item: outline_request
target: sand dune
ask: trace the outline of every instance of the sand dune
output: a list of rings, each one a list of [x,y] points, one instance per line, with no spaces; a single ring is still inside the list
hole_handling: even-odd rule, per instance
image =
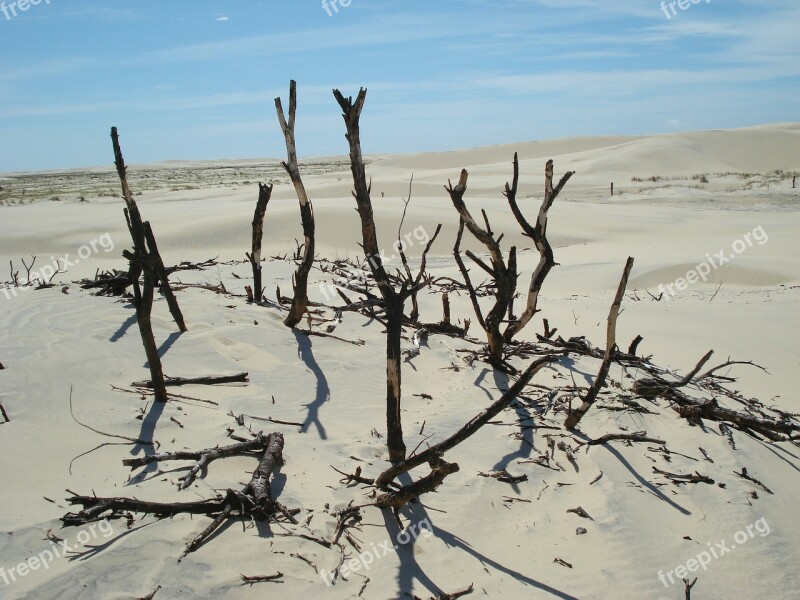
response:
[[[735,433],[735,451],[714,422],[692,427],[662,403],[650,414],[596,409],[581,424],[586,436],[639,431],[667,440],[671,455],[639,443],[579,449],[579,471],[566,462],[555,471],[527,461],[548,452],[547,433],[563,434],[560,415],[536,415],[537,428],[520,427],[531,409],[521,402],[447,456],[462,466],[439,490],[403,511],[403,522],[430,522],[432,531],[376,560],[367,570],[329,588],[315,571],[336,567],[338,552],[264,524],[225,527],[207,546],[178,563],[181,548],[207,525],[206,517],[157,519],[139,514],[129,530],[124,520],[111,521],[109,535],[97,530],[79,552],[0,586],[0,598],[125,598],[145,596],[161,585],[157,598],[354,598],[369,577],[362,598],[426,597],[475,585],[474,598],[683,598],[682,582],[664,587],[658,576],[751,525],[752,537],[701,571],[694,598],[796,598],[800,539],[796,508],[800,488],[798,448]],[[229,429],[248,435],[229,414],[244,415],[252,430],[281,431],[286,435],[285,461],[272,490],[288,507],[299,508],[308,535],[330,536],[336,524],[334,509],[371,502],[359,486],[345,487],[333,467],[374,477],[385,465],[385,364],[382,326],[356,313],[346,313],[335,334],[363,345],[294,334],[282,325],[280,311],[194,287],[178,292],[190,331],[178,336],[162,299],[155,304],[154,326],[167,374],[187,376],[249,371],[249,384],[185,389],[185,395],[217,404],[187,400],[156,407],[138,395],[111,390],[148,377],[132,306],[116,299],[92,296],[73,282],[100,269],[126,268],[120,252],[130,245],[119,198],[87,194],[85,203],[74,197],[0,206],[0,264],[22,270],[19,258],[38,255],[37,268],[68,253],[74,258],[92,241],[111,240],[55,278],[55,288],[0,293],[0,400],[12,422],[0,425],[0,566],[7,570],[50,547],[48,529],[72,543],[85,528],[60,529],[59,517],[68,511],[64,490],[169,501],[205,498],[248,479],[255,460],[241,457],[214,462],[190,490],[176,491],[179,466],[127,472],[120,460],[152,450],[85,430],[69,414],[70,391],[76,418],[102,432],[159,442],[161,452],[230,444]],[[630,137],[576,138],[408,156],[370,156],[376,222],[386,257],[391,259],[410,177],[414,174],[413,197],[401,231],[413,263],[439,222],[444,227],[428,259],[433,277],[459,277],[450,255],[459,222],[442,185],[469,169],[468,206],[485,209],[495,231],[504,232],[503,247],[517,246],[523,288],[538,259],[501,197],[515,150],[521,157],[520,205],[532,218],[541,200],[545,159],[556,159],[556,172],[578,171],[551,211],[548,233],[558,264],[544,284],[540,313],[521,338],[534,341],[544,317],[566,338],[583,335],[602,348],[608,310],[627,256],[637,259],[617,327],[621,347],[644,335],[640,352],[684,374],[712,347],[717,359],[755,360],[769,371],[736,367],[737,390],[793,414],[797,409],[800,190],[791,189],[791,173],[800,171],[800,125],[789,123],[737,130]],[[149,183],[137,199],[168,263],[219,256],[220,263],[245,259],[259,175],[278,171],[268,160],[160,164],[131,168],[131,185]],[[467,341],[432,335],[420,356],[403,363],[403,416],[408,448],[440,441],[497,398],[510,382],[478,361],[468,366],[460,349],[477,347]],[[315,205],[320,257],[359,257],[360,226],[342,156],[316,160],[306,183]],[[292,254],[301,232],[296,200],[286,180],[277,180],[264,228],[265,256]],[[250,266],[234,261],[202,272],[181,272],[175,281],[218,285],[243,295]],[[590,385],[598,362],[572,359],[537,376],[535,383],[547,386]],[[399,532],[392,516],[368,507],[358,536],[362,549],[394,541]],[[270,259],[264,266],[268,297],[277,287],[290,294],[292,261]],[[702,472],[716,483],[675,486],[652,474],[654,466],[673,472]],[[647,295],[684,277],[709,265],[704,277],[658,303]],[[481,339],[468,297],[452,293],[453,318],[474,320],[470,334]],[[189,168],[204,184],[174,192],[166,177]],[[422,321],[439,321],[441,299],[427,294],[420,297]],[[312,300],[325,302],[329,276],[315,269],[309,290]],[[243,586],[238,576],[279,572],[284,583]],[[504,468],[529,480],[512,485],[478,474]],[[743,467],[769,487],[772,495],[733,474]],[[613,372],[624,387],[640,374]],[[547,393],[532,387],[528,395],[547,405]],[[304,424],[299,427],[260,421],[251,416]],[[708,263],[721,251],[728,261],[722,266]],[[77,171],[69,184],[80,191],[82,173]],[[593,519],[566,512],[580,505]],[[467,237],[463,247],[485,251]],[[623,194],[609,196],[611,180]],[[690,178],[707,173],[709,184]]]

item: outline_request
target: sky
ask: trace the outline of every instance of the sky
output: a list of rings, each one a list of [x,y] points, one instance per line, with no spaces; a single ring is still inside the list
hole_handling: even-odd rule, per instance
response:
[[[414,153],[575,136],[632,135],[738,127],[800,120],[800,1],[791,0],[684,0],[662,4],[660,0],[349,0],[227,0],[38,0],[5,0],[0,6],[0,172],[111,165],[110,126],[118,126],[127,163],[138,164],[161,161],[282,157],[286,151],[273,104],[276,96],[287,98],[290,79],[298,82],[297,144],[300,158],[347,154],[344,125],[331,89],[355,96],[362,85],[369,90],[361,122],[364,153]]]

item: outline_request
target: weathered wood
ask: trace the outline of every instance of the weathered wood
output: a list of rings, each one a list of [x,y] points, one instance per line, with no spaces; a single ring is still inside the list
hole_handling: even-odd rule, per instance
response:
[[[565,428],[573,430],[595,402],[600,391],[604,385],[611,365],[613,361],[616,344],[616,323],[628,281],[634,262],[633,257],[628,257],[617,291],[616,295],[608,316],[606,348],[599,372],[592,385],[583,399],[582,405],[577,409],[569,414],[565,422]]]
[[[496,401],[486,409],[474,417],[454,434],[424,451],[411,457],[400,463],[394,465],[382,473],[376,480],[376,484],[381,487],[386,487],[398,476],[429,461],[436,456],[443,456],[445,452],[453,448],[470,437],[508,406],[523,390],[536,373],[545,366],[560,360],[561,356],[545,356],[537,359],[522,373],[514,384]]]
[[[665,477],[674,483],[678,484],[678,485],[686,483],[703,483],[712,485],[716,482],[709,477],[696,472],[691,474],[677,474],[662,470],[655,467],[652,467],[653,472]]]
[[[252,223],[252,229],[251,252],[245,254],[252,267],[253,279],[253,284],[252,291],[247,293],[250,300],[256,302],[261,302],[263,298],[263,293],[261,255],[263,232],[263,226],[265,213],[272,194],[273,186],[270,184],[263,184],[259,183],[259,193]]]
[[[628,350],[628,355],[635,355],[639,345],[644,339],[641,335],[637,335],[631,343]]]
[[[299,203],[304,237],[303,254],[293,278],[293,298],[289,312],[284,321],[288,327],[293,327],[300,322],[307,309],[308,301],[307,291],[308,277],[314,262],[315,244],[315,222],[312,204],[308,196],[301,177],[297,159],[295,136],[296,96],[296,81],[290,80],[290,100],[288,122],[285,116],[280,97],[274,99],[280,125],[285,137],[287,152],[287,161],[282,163],[294,186]]]

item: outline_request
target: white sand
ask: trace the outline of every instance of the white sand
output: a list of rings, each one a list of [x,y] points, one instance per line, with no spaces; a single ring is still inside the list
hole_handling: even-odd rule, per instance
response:
[[[182,549],[209,521],[184,515],[161,521],[139,515],[131,531],[115,520],[113,535],[91,537],[95,550],[60,558],[6,586],[0,573],[0,598],[128,598],[144,596],[161,584],[157,598],[355,598],[369,576],[362,598],[427,597],[475,585],[474,598],[683,598],[682,582],[665,588],[657,578],[722,540],[737,548],[699,571],[694,598],[798,597],[800,450],[794,445],[761,443],[735,430],[735,452],[711,421],[705,431],[688,425],[663,405],[653,416],[592,410],[581,425],[590,437],[625,429],[667,439],[671,462],[645,445],[598,447],[579,451],[579,474],[563,459],[564,473],[520,461],[547,451],[546,430],[520,434],[513,409],[502,416],[510,426],[489,426],[447,455],[462,466],[438,491],[402,512],[404,521],[431,520],[433,533],[374,561],[369,568],[329,588],[297,552],[325,571],[337,566],[338,554],[272,525],[228,526],[207,545],[178,564]],[[369,432],[385,432],[383,336],[379,325],[349,312],[335,334],[367,342],[362,348],[329,339],[297,337],[282,325],[281,313],[194,288],[178,293],[190,331],[179,337],[162,300],[154,308],[154,325],[167,374],[184,376],[250,371],[249,385],[179,390],[219,404],[169,403],[160,413],[137,396],[110,390],[148,377],[132,307],[115,299],[94,297],[69,282],[107,268],[125,268],[120,252],[129,245],[120,199],[87,197],[88,203],[48,202],[0,207],[0,266],[35,253],[38,266],[109,234],[115,250],[95,253],[55,279],[70,287],[23,292],[8,301],[1,292],[0,399],[12,420],[0,427],[0,566],[7,570],[49,548],[48,528],[72,545],[87,527],[59,529],[69,493],[130,496],[161,501],[192,500],[247,481],[256,461],[248,457],[219,461],[189,490],[176,491],[181,462],[130,479],[120,460],[144,450],[114,443],[75,424],[68,411],[71,387],[77,418],[102,431],[135,438],[154,436],[162,450],[203,448],[230,443],[225,430],[237,427],[229,412],[307,423],[305,430],[246,419],[253,429],[286,434],[285,464],[272,487],[283,503],[303,510],[299,517],[316,535],[329,536],[336,520],[328,513],[351,502],[368,503],[359,487],[344,488],[330,465],[374,477],[386,466],[384,442]],[[485,207],[495,230],[505,232],[504,247],[529,248],[499,191],[510,176],[513,151],[521,155],[521,205],[532,218],[539,206],[545,159],[554,158],[557,176],[569,169],[578,171],[550,213],[549,233],[559,264],[544,285],[540,315],[521,337],[532,340],[546,317],[562,336],[583,335],[603,347],[608,308],[627,255],[637,258],[628,293],[617,329],[621,346],[641,333],[640,351],[685,374],[708,349],[716,350],[712,362],[754,359],[771,373],[739,366],[736,389],[790,412],[797,412],[800,192],[774,170],[800,170],[800,124],[782,124],[749,129],[631,138],[578,138],[433,154],[380,158],[369,165],[379,234],[389,256],[412,172],[415,192],[402,232],[433,232],[437,223],[445,225],[428,261],[433,275],[457,276],[451,255],[458,220],[442,184],[469,169],[468,207]],[[257,190],[243,185],[180,191],[150,191],[137,198],[168,262],[243,259]],[[474,345],[436,335],[403,372],[404,424],[408,448],[442,440],[498,396],[507,383],[481,363],[468,368],[457,350]],[[360,230],[348,171],[307,177],[317,219],[318,253],[329,258],[359,255]],[[277,186],[265,222],[265,255],[290,253],[301,234],[296,200],[289,185]],[[722,249],[736,258],[667,302],[652,302],[646,292],[673,282]],[[248,264],[178,274],[174,279],[224,285],[240,294],[249,280]],[[368,507],[358,537],[366,551],[399,532],[390,515]],[[273,260],[264,265],[267,294],[290,293],[291,263]],[[680,473],[699,471],[726,485],[671,485],[652,473],[653,466]],[[530,479],[514,487],[476,474],[505,467]],[[283,582],[240,586],[239,574],[270,574],[284,572]],[[481,337],[466,297],[453,298],[453,316],[473,319],[471,334]],[[594,361],[576,361],[573,374],[580,386],[591,380],[598,366]],[[562,368],[537,375],[537,384],[567,385],[570,372]],[[440,320],[439,298],[422,298],[422,321]],[[771,496],[732,474],[744,467],[773,490]],[[538,255],[520,250],[524,286]],[[735,544],[734,534],[760,521],[746,544]],[[322,273],[313,271],[311,298],[321,300]],[[564,511],[582,505],[594,521]],[[747,233],[752,241],[738,254],[732,248]],[[622,195],[608,196],[611,180]],[[504,496],[531,501],[503,503]]]

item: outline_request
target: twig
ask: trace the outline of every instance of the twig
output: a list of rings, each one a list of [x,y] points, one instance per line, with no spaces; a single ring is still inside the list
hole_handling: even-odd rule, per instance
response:
[[[625,434],[627,433],[607,434],[595,439],[591,440],[588,442],[579,442],[588,445],[598,445],[605,444],[612,441],[619,440],[623,440],[631,442],[641,442],[659,444],[666,444],[666,441],[655,438],[647,437],[645,432],[637,432],[639,433]]]
[[[738,473],[734,471],[734,473],[741,478],[749,481],[757,485],[769,494],[774,495],[774,494],[768,487],[758,480],[748,475],[746,467],[742,467],[742,472]]]
[[[241,574],[240,576],[242,579],[243,583],[250,584],[265,582],[272,582],[282,578],[284,575],[280,572],[273,575],[248,576]]]

